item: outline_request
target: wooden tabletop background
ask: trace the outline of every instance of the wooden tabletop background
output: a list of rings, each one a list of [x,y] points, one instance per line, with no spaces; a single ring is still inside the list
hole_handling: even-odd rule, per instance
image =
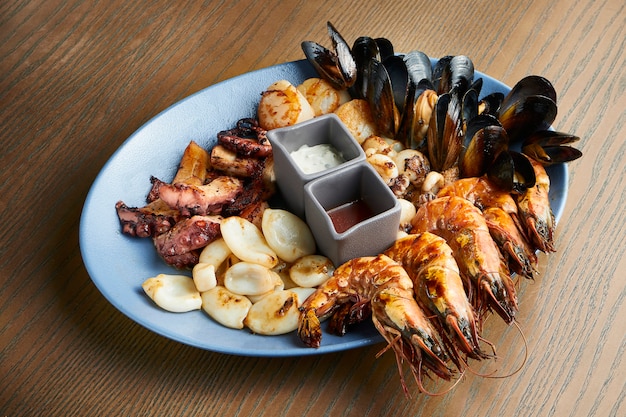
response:
[[[322,1],[244,0],[192,2],[63,1],[14,1],[0,3],[0,375],[0,416],[140,415],[321,416],[381,415],[474,416],[626,416],[626,310],[625,303],[626,263],[626,93],[626,4],[621,0],[441,1]],[[400,52],[419,49],[434,57],[452,54],[470,55],[477,69],[511,85],[527,74],[540,74],[553,81],[560,99],[555,129],[578,134],[583,157],[569,165],[569,196],[556,236],[556,254],[540,257],[540,277],[520,289],[522,303],[519,319],[528,343],[528,360],[520,372],[503,380],[468,375],[450,394],[434,398],[419,394],[415,383],[409,380],[410,400],[403,395],[392,353],[375,359],[383,344],[332,354],[290,358],[239,357],[197,349],[160,336],[140,326],[115,309],[94,286],[83,264],[78,241],[80,213],[92,182],[111,155],[135,130],[168,106],[208,86],[249,71],[303,58],[299,42],[305,39],[327,44],[326,21],[331,20],[349,42],[361,35],[389,37]],[[496,338],[501,369],[514,369],[524,351],[517,332],[493,321],[488,322],[487,335]],[[446,386],[427,382],[433,390]]]

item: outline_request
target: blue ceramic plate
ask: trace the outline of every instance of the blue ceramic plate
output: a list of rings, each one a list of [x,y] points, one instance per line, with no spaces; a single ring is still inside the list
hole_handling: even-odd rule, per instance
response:
[[[172,180],[185,147],[192,140],[209,149],[215,144],[217,132],[230,128],[241,118],[254,116],[261,92],[275,81],[285,79],[296,85],[316,74],[308,63],[303,60],[283,64],[245,74],[211,86],[177,103],[153,118],[126,140],[105,165],[94,182],[87,196],[80,221],[80,245],[84,263],[93,282],[105,297],[120,311],[139,324],[163,336],[195,347],[223,353],[246,356],[284,357],[317,354],[347,350],[384,341],[370,323],[364,323],[342,338],[324,333],[321,348],[313,349],[304,347],[294,333],[281,336],[267,336],[255,335],[246,330],[233,330],[217,324],[205,312],[172,313],[161,310],[144,294],[141,285],[145,279],[161,273],[180,273],[167,265],[159,258],[150,240],[129,237],[122,234],[114,205],[119,199],[131,206],[143,206],[150,187],[150,175],[166,181]],[[567,195],[568,173],[565,165],[557,165],[548,170],[551,180],[551,204],[558,220],[561,216]],[[478,72],[476,76],[484,79],[483,94],[499,91],[505,93],[511,90],[505,84]]]

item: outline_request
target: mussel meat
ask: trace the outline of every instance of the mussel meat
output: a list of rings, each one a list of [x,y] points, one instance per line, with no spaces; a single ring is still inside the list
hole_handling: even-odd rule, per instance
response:
[[[582,153],[580,150],[566,145],[577,141],[581,138],[572,134],[550,130],[543,130],[532,133],[522,144],[522,152],[527,155],[540,162],[542,165],[547,166],[557,163],[563,163],[572,161],[581,157]]]

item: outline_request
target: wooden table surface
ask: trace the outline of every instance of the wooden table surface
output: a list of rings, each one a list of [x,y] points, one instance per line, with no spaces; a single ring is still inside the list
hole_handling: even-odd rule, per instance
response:
[[[13,1],[0,4],[0,211],[3,217],[0,232],[0,416],[138,415],[329,416],[357,415],[492,416],[626,416],[625,272],[626,268],[626,110],[626,9],[623,0],[465,1],[266,1],[146,2],[66,0]],[[139,325],[114,308],[92,283],[81,258],[78,238],[80,213],[93,180],[117,148],[136,130],[166,107],[208,86],[250,71],[304,58],[299,42],[306,39],[328,44],[325,23],[330,19],[350,43],[361,34],[392,39],[397,51],[421,50],[434,57],[452,54],[468,54],[477,69],[511,85],[529,73],[543,75],[554,83],[560,100],[555,129],[578,134],[584,157],[569,164],[569,196],[556,235],[556,253],[540,257],[540,277],[520,286],[521,309],[518,320],[528,343],[528,358],[523,368],[510,378],[498,379],[467,375],[452,392],[435,398],[419,394],[415,382],[409,379],[410,400],[402,392],[392,352],[376,357],[383,344],[329,354],[286,358],[240,357],[203,350],[167,339]],[[515,369],[524,351],[518,332],[493,320],[487,321],[486,334],[497,342],[500,371]],[[443,389],[445,385],[426,381],[428,388]]]

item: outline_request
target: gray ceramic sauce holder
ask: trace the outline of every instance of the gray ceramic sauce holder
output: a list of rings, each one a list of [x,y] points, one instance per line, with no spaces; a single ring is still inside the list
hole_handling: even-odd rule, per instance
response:
[[[319,251],[329,258],[337,266],[353,258],[365,256],[374,256],[382,252],[393,244],[397,237],[401,211],[399,202],[388,186],[383,182],[379,175],[367,162],[348,166],[307,183],[304,190],[304,197],[306,220],[317,242]],[[359,200],[363,201],[371,212],[371,216],[341,233],[337,231],[328,211],[337,207]]]
[[[338,117],[334,114],[327,114],[295,125],[268,131],[267,136],[272,146],[274,162],[274,171],[278,188],[283,196],[288,207],[294,213],[304,219],[304,186],[310,181],[360,163],[365,163],[365,152]],[[304,145],[313,146],[321,144],[330,144],[339,152],[345,161],[338,166],[313,173],[306,173],[301,170],[290,154],[299,149]]]

